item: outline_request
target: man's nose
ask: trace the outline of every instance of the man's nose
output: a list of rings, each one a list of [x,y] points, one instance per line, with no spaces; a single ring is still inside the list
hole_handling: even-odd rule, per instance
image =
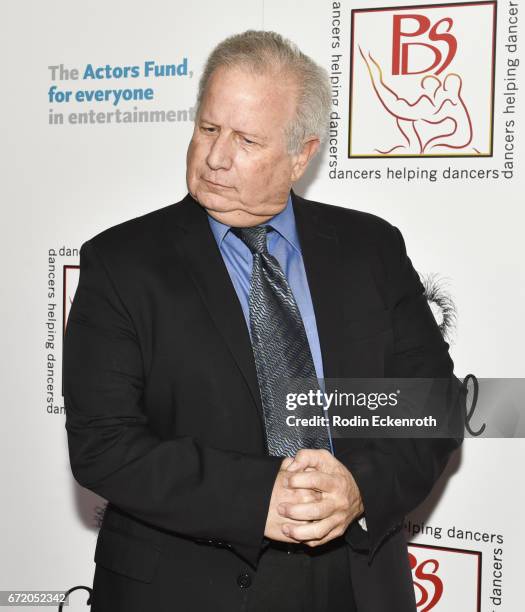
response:
[[[206,159],[208,166],[213,170],[223,169],[227,170],[231,168],[233,156],[232,145],[230,138],[225,134],[219,134],[213,143]]]

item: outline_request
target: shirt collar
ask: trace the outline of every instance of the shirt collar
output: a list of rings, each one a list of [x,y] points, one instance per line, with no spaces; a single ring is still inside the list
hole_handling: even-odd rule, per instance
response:
[[[273,229],[279,233],[296,250],[301,253],[300,245],[294,215],[291,195],[289,195],[285,208],[265,223],[271,225]],[[223,241],[231,226],[222,223],[208,215],[210,227],[220,248]]]
[[[230,228],[230,226],[224,224],[218,221],[208,214],[208,220],[213,234],[220,249],[221,245],[222,247],[222,242],[224,238],[228,232]]]

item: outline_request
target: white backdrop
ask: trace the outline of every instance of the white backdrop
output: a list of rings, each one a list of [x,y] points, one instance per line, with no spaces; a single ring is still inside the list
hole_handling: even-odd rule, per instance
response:
[[[80,244],[105,228],[179,200],[185,193],[185,151],[192,131],[191,112],[203,63],[211,48],[227,35],[250,28],[276,30],[294,41],[332,74],[338,93],[335,151],[326,147],[296,191],[313,199],[372,212],[400,227],[414,265],[421,274],[437,273],[458,310],[457,327],[449,339],[458,377],[471,373],[479,377],[520,377],[524,375],[522,310],[525,297],[523,263],[524,183],[522,169],[524,119],[519,90],[521,67],[509,71],[509,62],[520,56],[520,46],[513,50],[508,27],[520,29],[522,2],[498,2],[494,83],[492,79],[492,3],[463,3],[463,12],[452,4],[438,10],[409,0],[390,0],[385,6],[369,0],[334,2],[280,0],[202,1],[198,4],[131,0],[81,4],[55,0],[45,3],[24,0],[5,3],[0,44],[4,60],[2,97],[2,260],[4,267],[2,382],[4,402],[2,538],[1,590],[66,590],[79,585],[91,586],[94,549],[102,500],[77,485],[69,469],[61,388],[61,338],[69,301],[74,293]],[[518,510],[525,502],[522,480],[514,475],[525,459],[523,439],[468,439],[449,467],[450,481],[438,484],[434,496],[406,522],[420,611],[521,610],[521,550],[524,543]],[[457,53],[442,75],[461,73],[463,99],[473,121],[473,142],[453,151],[443,147],[437,156],[406,149],[407,158],[374,154],[374,147],[400,144],[404,139],[374,93],[365,65],[354,49],[354,73],[350,83],[351,48],[358,39],[382,65],[385,82],[412,102],[420,95],[420,76],[392,74],[388,45],[381,45],[382,30],[395,12],[355,13],[352,33],[352,9],[407,7],[432,22],[450,15]],[[82,79],[87,66],[139,66],[142,76],[145,62],[182,65],[179,76]],[[78,90],[152,88],[153,100],[81,102],[74,97]],[[370,157],[348,157],[348,131],[360,128],[365,120],[382,127],[361,134],[360,147],[370,149]],[[173,111],[174,121],[125,122],[132,111]],[[445,169],[487,171],[489,178],[447,179],[441,174]],[[51,65],[78,70],[79,79],[53,80]],[[70,610],[85,610],[85,593],[75,593],[70,599]],[[71,91],[69,102],[48,101],[53,84],[59,92]],[[503,575],[501,603],[490,599],[499,571]],[[420,46],[421,54],[411,67],[421,69],[434,58]],[[407,171],[436,171],[436,179],[407,177]],[[513,163],[506,179],[503,175],[506,143]],[[78,114],[92,110],[95,123],[79,124]],[[350,119],[349,92],[352,86],[358,114]],[[505,93],[509,81],[519,89],[512,102]],[[332,160],[345,178],[329,178]],[[374,178],[356,178],[355,171],[369,170]],[[365,116],[357,104],[360,95],[367,101]],[[400,172],[405,178],[388,178],[387,169]],[[51,124],[50,118],[62,113],[63,124]],[[483,148],[479,156],[473,152],[476,137]],[[389,18],[373,28],[377,16]],[[446,56],[443,40],[435,45]]]

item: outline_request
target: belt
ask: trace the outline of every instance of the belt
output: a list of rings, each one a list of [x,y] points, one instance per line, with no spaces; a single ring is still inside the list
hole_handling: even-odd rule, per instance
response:
[[[311,547],[303,543],[290,543],[266,539],[262,548],[269,548],[284,552],[290,555],[295,554],[305,554],[314,557],[321,555],[340,548],[346,548],[347,544],[343,535],[317,547]]]
[[[284,552],[288,554],[311,553],[313,548],[305,544],[301,543],[290,543],[272,540],[267,547],[274,549]]]

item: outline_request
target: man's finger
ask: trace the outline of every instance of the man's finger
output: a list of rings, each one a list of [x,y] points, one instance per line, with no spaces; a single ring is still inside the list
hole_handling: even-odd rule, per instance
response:
[[[313,540],[320,540],[323,538],[338,525],[339,521],[333,515],[324,519],[317,521],[311,521],[304,524],[290,523],[283,524],[282,531],[286,536],[298,541],[303,542]]]
[[[290,475],[285,481],[284,485],[290,488],[296,488],[315,489],[319,491],[330,492],[334,489],[336,482],[332,475],[315,470],[316,471],[300,472],[296,472]]]
[[[318,540],[308,540],[303,543],[311,547],[316,547],[326,543],[342,535],[341,530],[339,525],[337,525],[332,529],[322,538]]]
[[[331,500],[325,499],[326,500],[308,503],[300,503],[296,504],[284,503],[279,504],[277,510],[281,516],[291,518],[295,520],[303,520],[310,521],[314,520],[318,521],[326,518],[333,514],[334,510],[334,505]]]
[[[304,470],[307,468],[321,469],[334,457],[329,451],[322,449],[300,449],[294,458],[293,462],[287,468],[288,471],[297,471]]]
[[[287,470],[290,465],[293,464],[294,460],[294,458],[292,457],[286,457],[281,464],[281,470]]]
[[[288,503],[307,503],[312,502],[319,501],[323,499],[323,492],[311,489],[292,489],[295,498]]]
[[[312,489],[301,489],[291,488],[287,490],[289,491],[288,498],[282,502],[287,503],[293,504],[298,503],[307,503],[312,502],[319,501],[323,499],[323,492]]]

